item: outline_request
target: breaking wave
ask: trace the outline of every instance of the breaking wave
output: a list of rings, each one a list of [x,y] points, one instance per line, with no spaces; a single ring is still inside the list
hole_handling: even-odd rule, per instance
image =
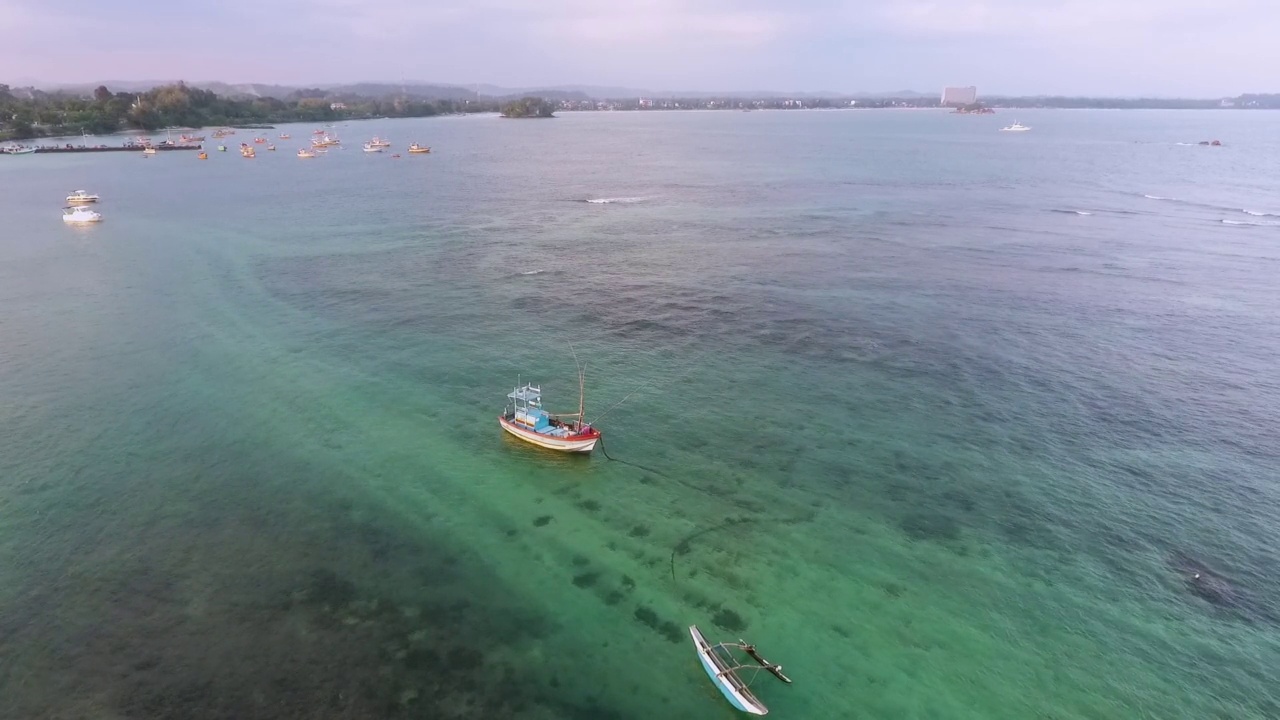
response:
[[[615,197],[613,198],[603,198],[587,199],[586,202],[592,204],[637,203],[648,199],[643,197]]]

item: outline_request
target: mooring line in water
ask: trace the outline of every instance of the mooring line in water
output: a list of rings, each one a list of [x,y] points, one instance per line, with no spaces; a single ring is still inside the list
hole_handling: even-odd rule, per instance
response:
[[[602,436],[598,441],[601,451],[608,461],[617,462],[666,478],[671,479],[669,475],[658,470],[642,465],[624,460],[611,457],[607,452]]]
[[[751,523],[756,524],[760,523],[793,524],[812,521],[816,515],[813,511],[802,515],[779,518],[769,518],[755,519],[748,517],[727,518],[723,523],[697,531],[685,537],[673,547],[670,558],[670,566],[673,583],[677,582],[675,570],[675,559],[677,554],[687,554],[690,550],[689,542],[703,535],[716,531],[742,524]]]

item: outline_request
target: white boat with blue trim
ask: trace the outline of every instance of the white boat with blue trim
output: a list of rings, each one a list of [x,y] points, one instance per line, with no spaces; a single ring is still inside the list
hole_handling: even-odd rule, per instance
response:
[[[755,715],[766,715],[769,709],[752,693],[749,682],[744,682],[738,675],[739,671],[748,670],[757,673],[764,669],[789,685],[792,681],[781,672],[783,666],[770,663],[757,653],[755,647],[741,640],[737,643],[722,643],[710,645],[696,625],[691,625],[689,629],[702,667],[727,700],[738,710]],[[730,652],[733,648],[747,654],[757,664],[745,665],[737,661]]]
[[[601,439],[601,433],[583,420],[584,406],[584,374],[579,370],[580,400],[578,413],[549,414],[542,407],[541,387],[530,384],[518,385],[507,397],[511,401],[499,419],[500,426],[508,433],[522,440],[544,448],[565,452],[590,453]]]

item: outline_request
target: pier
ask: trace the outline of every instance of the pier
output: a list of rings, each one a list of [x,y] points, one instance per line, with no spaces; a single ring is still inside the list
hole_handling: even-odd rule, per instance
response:
[[[151,147],[158,151],[187,150],[198,150],[202,149],[202,144],[155,144],[150,146],[138,145],[108,146],[73,146],[69,145],[59,146],[37,146],[34,154],[117,152],[141,152],[147,147]]]

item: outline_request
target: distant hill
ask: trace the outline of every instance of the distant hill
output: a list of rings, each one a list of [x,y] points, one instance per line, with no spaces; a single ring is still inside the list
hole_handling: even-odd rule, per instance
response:
[[[908,90],[876,93],[866,92],[847,93],[830,91],[810,91],[806,92],[763,90],[737,91],[679,91],[632,88],[620,86],[568,85],[509,87],[490,84],[457,84],[414,81],[401,83],[378,82],[336,83],[296,86],[256,83],[230,83],[219,81],[188,81],[187,85],[212,91],[221,96],[241,98],[270,98],[285,99],[302,90],[324,90],[325,96],[336,99],[358,97],[405,97],[413,99],[440,99],[463,100],[484,98],[507,101],[533,95],[554,100],[593,100],[646,98],[667,99],[710,97],[753,99],[784,98],[808,99],[825,98],[897,98],[910,99],[933,97],[937,93],[922,93]],[[157,86],[175,83],[176,79],[139,81],[105,81],[89,83],[56,84],[34,83],[37,88],[52,92],[63,92],[88,95],[101,84],[116,92],[143,92]]]

